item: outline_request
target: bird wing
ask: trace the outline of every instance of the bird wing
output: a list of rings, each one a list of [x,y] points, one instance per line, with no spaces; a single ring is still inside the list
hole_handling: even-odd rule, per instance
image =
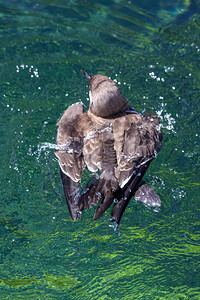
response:
[[[76,130],[74,126],[74,122],[80,114],[84,113],[84,108],[82,103],[77,103],[72,105],[66,110],[57,124],[58,125],[57,136],[57,143],[59,148],[55,153],[59,160],[59,164],[61,169],[63,173],[70,177],[74,182],[80,181],[84,164],[82,152],[83,148],[83,138],[80,134],[76,132]]]
[[[78,135],[74,127],[74,121],[84,112],[84,108],[82,103],[77,103],[72,105],[66,110],[57,124],[58,125],[57,138],[57,144],[60,149],[55,151],[55,155],[56,155],[59,161],[61,177],[64,192],[70,214],[73,220],[79,218],[80,218],[80,214],[78,202],[79,202],[79,182],[81,178],[82,172],[85,164],[84,163],[82,151],[83,147],[83,137],[80,135]]]
[[[137,166],[138,169],[140,163],[141,164],[146,162],[150,159],[157,154],[161,147],[162,143],[162,133],[161,133],[158,119],[155,115],[151,114],[144,114],[144,115],[136,118],[132,115],[126,115],[126,121],[130,124],[127,129],[125,128],[123,137],[121,143],[122,145],[120,151],[117,151],[118,165],[115,172],[116,176],[118,179],[120,187],[123,188],[128,181]],[[116,143],[119,143],[116,138]],[[118,132],[117,128],[114,130]],[[118,149],[117,144],[116,147]]]
[[[119,162],[116,171],[116,176],[118,177],[119,183],[121,188],[116,198],[118,199],[118,203],[115,204],[113,208],[111,220],[116,222],[118,226],[123,213],[126,207],[132,196],[136,193],[139,201],[146,203],[147,194],[149,194],[148,204],[153,206],[155,201],[159,202],[158,199],[153,199],[157,196],[156,192],[152,193],[152,189],[147,185],[145,185],[145,193],[143,188],[139,187],[140,182],[152,160],[153,160],[161,148],[162,144],[162,134],[160,129],[159,122],[156,116],[151,114],[144,114],[140,120],[136,120],[132,122],[130,128],[125,131],[123,143],[123,148],[121,154],[118,158]],[[129,116],[126,118],[131,119]]]

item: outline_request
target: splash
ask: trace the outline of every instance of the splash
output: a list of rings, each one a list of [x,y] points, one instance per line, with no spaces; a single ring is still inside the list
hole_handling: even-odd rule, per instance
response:
[[[161,124],[162,128],[166,128],[166,129],[171,131],[175,133],[176,133],[176,132],[174,128],[176,122],[174,118],[171,115],[171,113],[168,113],[166,108],[167,104],[168,103],[162,103],[161,106],[160,110],[156,111],[156,113],[161,122]]]
[[[111,227],[112,227],[115,233],[119,236],[120,236],[119,226],[116,221],[115,223],[114,221],[114,224],[108,226]]]
[[[47,142],[42,143],[38,144],[37,149],[37,161],[39,161],[41,156],[41,153],[44,152],[45,152],[45,155],[48,155],[49,151],[46,150],[59,150],[66,151],[67,147],[67,144],[65,144],[59,145]]]
[[[65,144],[59,145],[47,142],[45,142],[38,145],[38,152],[41,152],[46,150],[47,149],[62,150],[60,151],[64,150],[62,151],[66,150],[66,149],[68,145],[69,144]]]

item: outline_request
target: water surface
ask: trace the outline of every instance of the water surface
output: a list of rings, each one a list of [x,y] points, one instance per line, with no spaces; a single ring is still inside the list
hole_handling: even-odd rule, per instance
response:
[[[128,1],[124,0],[102,1],[51,0],[30,1],[0,0],[0,80],[1,154],[1,190],[1,299],[148,299],[200,299],[200,228],[199,131],[200,47],[199,38],[200,32],[199,1]],[[60,180],[58,164],[52,149],[40,150],[44,142],[55,143],[56,123],[63,111],[72,103],[82,101],[88,108],[88,85],[79,69],[83,69],[92,75],[98,73],[108,75],[119,84],[120,89],[137,111],[157,113],[163,126],[164,144],[162,150],[147,172],[145,179],[160,195],[163,208],[157,213],[132,200],[129,204],[121,220],[120,231],[121,235],[117,236],[109,225],[110,210],[96,222],[92,221],[95,208],[84,212],[81,221],[72,221],[67,210]]]

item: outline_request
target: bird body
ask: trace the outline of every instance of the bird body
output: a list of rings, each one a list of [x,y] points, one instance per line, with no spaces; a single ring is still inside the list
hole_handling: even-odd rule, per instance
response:
[[[64,191],[68,206],[72,219],[80,218],[82,210],[86,207],[90,207],[100,202],[93,219],[97,219],[115,201],[112,215],[112,219],[119,224],[123,212],[130,199],[138,189],[139,201],[145,202],[141,195],[151,195],[149,202],[160,206],[160,200],[156,193],[146,184],[145,193],[139,193],[140,189],[139,184],[146,170],[161,148],[162,142],[162,135],[157,117],[152,114],[141,114],[137,112],[129,105],[127,100],[120,92],[116,84],[110,79],[103,75],[95,75],[91,77],[83,71],[90,84],[90,104],[88,112],[84,112],[84,106],[81,102],[71,105],[64,113],[58,123],[57,144],[63,146],[61,150],[57,150],[55,153],[59,160],[61,175]],[[97,172],[100,173],[98,180],[90,185],[87,190],[80,194],[80,185],[79,187],[84,167],[93,173]]]

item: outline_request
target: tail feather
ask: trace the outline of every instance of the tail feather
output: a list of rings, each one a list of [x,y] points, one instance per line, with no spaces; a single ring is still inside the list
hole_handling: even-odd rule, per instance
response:
[[[100,203],[96,210],[93,220],[95,220],[99,218],[108,208],[113,202],[115,198],[115,191],[117,190],[118,184],[116,179],[111,172],[110,174],[106,172],[107,173],[102,173],[101,177],[98,180],[98,181],[91,185],[87,191],[85,193],[81,195],[80,200],[80,204],[79,206],[82,211],[85,207],[86,207],[90,208],[91,206],[96,205],[100,202]]]
[[[98,203],[101,199],[101,194],[96,192],[97,188],[97,182],[96,182],[92,184],[88,187],[88,188],[81,196],[79,200],[79,207],[82,212],[84,208],[88,208],[89,209],[93,206],[98,204]]]
[[[74,181],[68,176],[60,170],[63,187],[69,211],[71,216],[73,220],[81,218],[81,212],[87,207],[88,209],[100,202],[95,212],[93,220],[97,220],[110,206],[114,201],[115,199],[119,200],[114,205],[112,212],[111,221],[115,221],[117,225],[119,225],[122,215],[132,196],[134,196],[136,200],[144,203],[149,206],[155,207],[159,207],[161,204],[160,198],[152,188],[145,183],[141,185],[140,183],[151,161],[150,159],[146,164],[141,164],[139,168],[135,169],[135,171],[125,186],[121,189],[116,188],[117,185],[114,177],[112,176],[109,177],[108,173],[104,173],[107,178],[101,175],[99,179],[94,183],[91,184],[86,191],[80,197],[79,190],[79,183]]]
[[[110,206],[113,203],[114,199],[115,198],[113,193],[111,191],[109,194],[108,192],[106,196],[103,201],[103,202],[100,203],[96,210],[93,220],[94,221],[98,219]]]

